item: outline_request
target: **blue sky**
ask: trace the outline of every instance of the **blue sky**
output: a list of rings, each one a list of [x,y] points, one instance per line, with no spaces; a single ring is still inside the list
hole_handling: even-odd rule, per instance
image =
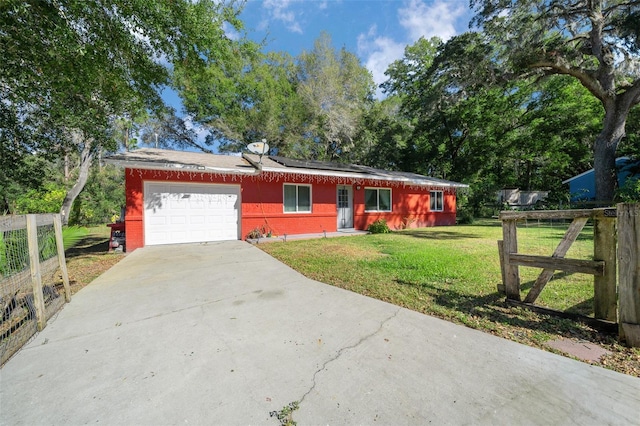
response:
[[[445,40],[467,30],[472,14],[468,7],[468,0],[248,0],[241,16],[250,39],[258,41],[267,39],[266,51],[285,51],[295,56],[305,50],[312,50],[314,42],[323,30],[329,33],[336,48],[346,47],[349,51],[356,54],[373,75],[376,85],[385,81],[384,72],[390,63],[402,57],[405,47],[412,44],[421,37],[437,36]]]

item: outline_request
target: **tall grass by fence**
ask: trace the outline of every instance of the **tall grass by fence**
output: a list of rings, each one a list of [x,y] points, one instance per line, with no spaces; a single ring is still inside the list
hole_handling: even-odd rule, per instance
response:
[[[0,306],[2,310],[0,325],[0,364],[3,364],[38,331],[43,329],[47,321],[71,298],[62,238],[62,228],[60,215],[47,214],[39,215],[5,216],[0,218]]]

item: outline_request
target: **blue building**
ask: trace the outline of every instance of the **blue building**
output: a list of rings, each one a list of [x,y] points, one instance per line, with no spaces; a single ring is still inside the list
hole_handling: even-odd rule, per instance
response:
[[[561,183],[565,184],[569,184],[570,194],[572,202],[589,201],[595,200],[595,174],[593,169],[592,169],[566,180]],[[632,169],[638,167],[640,164],[640,160],[634,160],[627,157],[620,157],[616,159],[616,167],[619,187],[621,187],[626,181],[629,176],[634,174]]]

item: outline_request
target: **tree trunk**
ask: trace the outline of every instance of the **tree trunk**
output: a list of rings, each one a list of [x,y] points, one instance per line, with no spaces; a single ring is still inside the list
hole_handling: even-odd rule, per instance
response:
[[[617,185],[617,178],[615,169],[616,147],[611,144],[610,140],[607,140],[607,136],[602,134],[597,137],[594,149],[595,195],[596,201],[604,203],[613,201],[614,196]]]
[[[615,99],[605,104],[605,116],[603,129],[597,137],[594,146],[594,163],[595,181],[596,201],[603,203],[612,203],[618,185],[617,172],[615,167],[616,151],[619,143],[625,134],[625,130],[626,118],[628,114],[628,108],[621,104],[620,99]]]
[[[93,157],[92,144],[93,146],[92,139],[84,139],[78,132],[74,132],[72,137],[74,141],[74,145],[77,146],[83,145],[83,147],[80,158],[79,174],[76,182],[72,188],[67,193],[63,201],[60,212],[63,225],[68,225],[70,213],[73,203],[84,187],[89,177],[89,172]]]
[[[65,183],[69,180],[70,176],[70,166],[69,168],[70,161],[69,154],[68,154],[65,149],[64,162],[64,179]]]

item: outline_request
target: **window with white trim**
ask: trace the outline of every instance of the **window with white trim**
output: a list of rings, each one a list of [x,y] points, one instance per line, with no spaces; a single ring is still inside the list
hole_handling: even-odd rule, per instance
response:
[[[441,191],[430,191],[430,210],[433,211],[443,211],[444,209],[443,198],[443,192]]]
[[[370,212],[376,211],[389,212],[392,210],[391,197],[391,189],[383,188],[365,188],[365,211]]]
[[[311,213],[311,185],[283,184],[284,198],[284,213]]]

